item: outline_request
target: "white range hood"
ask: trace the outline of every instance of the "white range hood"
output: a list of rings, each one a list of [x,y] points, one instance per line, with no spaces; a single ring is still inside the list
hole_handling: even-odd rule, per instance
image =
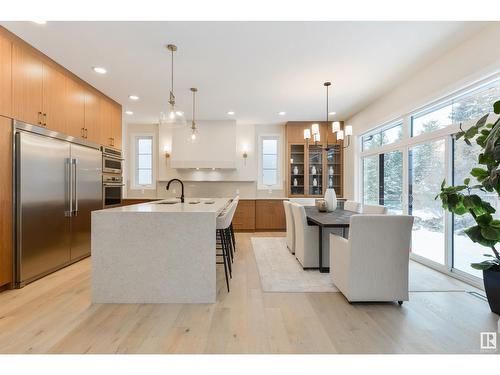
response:
[[[172,134],[172,141],[170,167],[177,169],[209,168],[226,169],[236,169],[236,120],[223,120],[221,121],[200,121],[197,123],[199,131],[196,143],[191,143],[190,138],[191,131],[189,127],[171,130]]]

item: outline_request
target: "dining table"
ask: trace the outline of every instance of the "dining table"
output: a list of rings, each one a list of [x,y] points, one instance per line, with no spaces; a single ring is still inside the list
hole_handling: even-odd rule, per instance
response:
[[[325,273],[329,272],[329,267],[323,266],[323,228],[338,228],[342,230],[342,236],[346,238],[346,229],[349,228],[351,216],[359,214],[358,212],[350,211],[338,208],[331,212],[320,212],[316,206],[305,207],[306,216],[308,225],[314,225],[318,226],[319,246],[319,270],[321,273]]]

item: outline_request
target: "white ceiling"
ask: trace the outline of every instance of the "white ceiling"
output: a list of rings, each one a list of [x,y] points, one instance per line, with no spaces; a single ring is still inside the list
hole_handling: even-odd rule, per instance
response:
[[[29,22],[0,22],[7,28],[91,84],[134,112],[132,116],[123,115],[126,121],[136,123],[150,123],[157,122],[159,112],[166,107],[170,83],[170,56],[164,46],[169,43],[177,44],[179,49],[175,56],[175,91],[179,107],[190,114],[191,102],[190,87],[198,87],[198,119],[213,120],[228,118],[227,111],[233,110],[238,123],[264,124],[293,120],[325,119],[325,95],[323,81],[333,81],[333,104],[337,119],[346,119],[448,50],[456,46],[486,25],[480,22],[337,22],[48,22],[45,26]],[[109,73],[101,76],[92,71],[92,66],[104,66]],[[135,103],[128,99],[128,94],[137,94],[141,99]],[[277,116],[278,111],[286,111],[286,117]]]

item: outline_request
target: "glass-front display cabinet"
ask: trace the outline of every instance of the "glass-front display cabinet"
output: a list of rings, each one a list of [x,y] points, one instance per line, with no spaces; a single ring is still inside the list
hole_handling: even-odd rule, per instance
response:
[[[305,177],[304,171],[305,167],[305,144],[290,144],[289,147],[290,160],[289,179],[289,195],[304,195],[304,191],[305,187],[304,185]]]
[[[327,188],[334,188],[336,193],[337,197],[343,197],[343,145],[342,141],[337,141],[335,136],[331,131],[331,123],[320,123],[320,129],[322,142],[304,141],[303,134],[304,129],[312,127],[310,122],[289,122],[286,127],[289,164],[288,164],[287,193],[289,197],[322,197]]]

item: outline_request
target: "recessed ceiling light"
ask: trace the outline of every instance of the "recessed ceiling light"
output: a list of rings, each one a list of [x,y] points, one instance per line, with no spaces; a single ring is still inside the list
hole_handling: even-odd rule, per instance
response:
[[[285,111],[282,111],[278,112],[279,117],[280,116],[282,116],[286,115],[286,112]]]
[[[98,66],[94,67],[93,68],[93,69],[96,73],[101,74],[106,74],[107,72],[107,70],[106,69],[102,67],[96,67]]]
[[[125,114],[129,115],[133,115],[133,111],[127,110],[126,109]]]
[[[35,20],[37,21],[32,21],[35,23],[40,25],[44,25],[48,22],[44,20]]]
[[[215,171],[216,169],[217,168],[212,168],[212,171]]]
[[[228,110],[227,115],[232,115],[230,116],[235,115],[235,112],[233,111],[229,111]]]
[[[334,111],[327,113],[330,115],[334,115],[337,113]]]
[[[136,95],[129,95],[129,99],[134,100],[139,100],[139,97]]]

